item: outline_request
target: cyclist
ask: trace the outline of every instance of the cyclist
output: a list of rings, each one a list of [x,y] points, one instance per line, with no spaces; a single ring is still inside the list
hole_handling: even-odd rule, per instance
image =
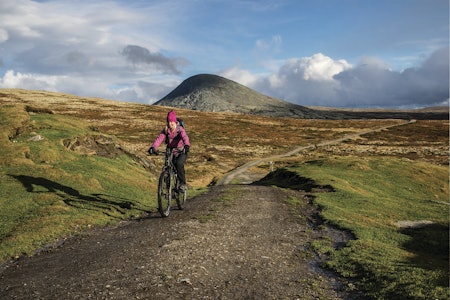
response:
[[[185,169],[184,166],[190,147],[190,143],[189,138],[183,126],[179,122],[173,109],[167,115],[167,124],[156,138],[151,146],[148,151],[149,155],[158,153],[158,148],[164,140],[167,147],[171,148],[173,152],[174,156],[173,162],[177,170],[178,177],[180,182],[180,190],[184,192],[187,188],[186,183]]]

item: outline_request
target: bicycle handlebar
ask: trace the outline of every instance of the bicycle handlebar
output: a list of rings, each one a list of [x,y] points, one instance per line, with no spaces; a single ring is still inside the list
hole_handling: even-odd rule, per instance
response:
[[[159,151],[158,151],[155,149],[154,148],[152,153],[149,153],[147,150],[146,155],[148,156],[155,155],[159,155]],[[165,154],[169,154],[173,149],[177,149],[175,148],[166,147],[165,152]]]
[[[152,153],[146,152],[146,155],[149,156],[155,155],[155,156],[159,155],[159,151],[156,151]]]
[[[152,153],[146,152],[147,157],[148,156],[155,155],[159,155],[159,151],[158,151],[154,149],[154,152]],[[169,152],[170,152],[174,149],[176,148],[172,148],[166,147],[165,151],[163,151],[167,154]]]

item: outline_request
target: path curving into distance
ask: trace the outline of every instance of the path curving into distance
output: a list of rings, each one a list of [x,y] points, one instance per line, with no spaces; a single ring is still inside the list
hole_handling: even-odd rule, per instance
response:
[[[316,144],[312,144],[304,146],[300,146],[286,153],[263,158],[249,162],[225,174],[217,183],[217,185],[226,185],[230,184],[250,168],[254,166],[272,161],[277,161],[287,157],[292,156],[296,154],[301,151],[308,150],[313,150],[318,148],[341,143],[347,140],[355,138],[369,133],[378,132],[391,128],[411,124],[416,122],[416,120],[410,120],[401,123],[369,129],[360,132],[349,134],[337,139],[329,140]]]

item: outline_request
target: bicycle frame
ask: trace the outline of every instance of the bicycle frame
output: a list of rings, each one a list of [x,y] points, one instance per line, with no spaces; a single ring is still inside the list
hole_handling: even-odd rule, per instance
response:
[[[163,171],[166,170],[172,170],[176,171],[176,169],[173,163],[173,153],[171,148],[166,148],[165,153],[165,161],[163,169]]]
[[[178,188],[178,181],[176,176],[177,174],[176,168],[174,164],[173,163],[173,153],[171,148],[166,148],[165,155],[165,161],[163,169],[163,173],[164,171],[168,171],[170,175],[171,183],[171,188],[176,187],[174,188]],[[172,183],[175,183],[175,186],[172,185]]]
[[[179,209],[183,209],[186,198],[186,192],[179,192],[179,185],[176,168],[173,162],[173,153],[171,148],[166,148],[165,155],[165,160],[160,177],[158,187],[158,209],[162,217],[167,217],[170,212],[172,199],[173,197],[176,201]]]

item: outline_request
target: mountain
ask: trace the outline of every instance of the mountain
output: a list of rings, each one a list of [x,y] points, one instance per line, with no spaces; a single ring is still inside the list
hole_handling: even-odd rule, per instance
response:
[[[165,97],[155,103],[155,105],[167,106],[195,110],[217,112],[230,112],[261,115],[274,117],[317,118],[321,119],[328,118],[328,112],[321,112],[275,98],[264,95],[253,90],[238,83],[220,76],[208,74],[199,74],[191,77],[187,79]]]
[[[305,119],[431,119],[444,120],[449,118],[449,113],[448,108],[412,110],[393,110],[385,109],[379,110],[375,109],[339,109],[319,107],[313,107],[311,108],[291,103],[275,98],[264,95],[238,83],[220,76],[208,74],[200,74],[191,77],[185,80],[175,89],[163,98],[155,103],[155,105],[172,107],[209,112],[231,112],[276,117],[285,117]]]

